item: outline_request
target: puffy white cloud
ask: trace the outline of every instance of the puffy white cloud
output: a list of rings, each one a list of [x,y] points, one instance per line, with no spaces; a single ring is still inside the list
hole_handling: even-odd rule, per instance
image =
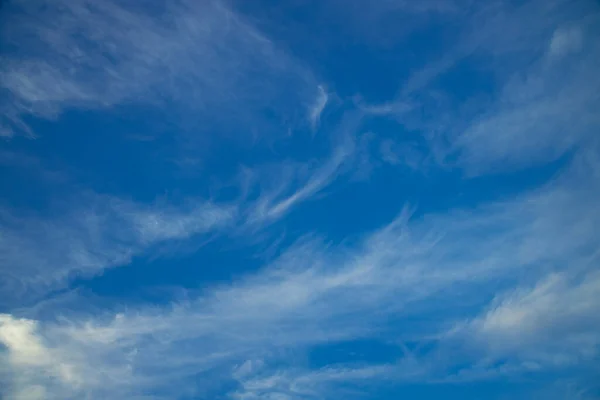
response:
[[[41,365],[48,364],[50,360],[49,352],[39,341],[35,334],[36,325],[35,321],[23,319],[16,319],[8,315],[0,315],[0,340],[8,349],[11,362],[17,365]]]

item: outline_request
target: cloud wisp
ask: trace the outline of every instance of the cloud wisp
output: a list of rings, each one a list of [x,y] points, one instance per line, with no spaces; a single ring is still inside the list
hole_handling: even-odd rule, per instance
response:
[[[161,243],[176,240],[183,240],[195,235],[213,233],[231,224],[235,217],[235,209],[204,202],[185,208],[151,207],[104,196],[85,196],[78,200],[79,205],[57,217],[40,217],[33,215],[19,215],[5,208],[1,213],[1,226],[2,238],[0,242],[1,253],[0,290],[4,301],[36,297],[49,291],[62,288],[75,276],[95,276],[105,269],[129,263],[132,258]]]
[[[313,130],[317,129],[320,122],[321,116],[327,104],[329,96],[325,90],[323,86],[319,85],[318,88],[318,93],[314,103],[309,110],[309,119]]]
[[[0,251],[0,292],[4,302],[38,298],[51,291],[63,288],[76,277],[89,278],[102,273],[105,269],[128,265],[133,257],[147,255],[172,242],[188,242],[193,239],[242,234],[261,231],[290,213],[293,209],[317,196],[356,164],[356,145],[354,135],[360,121],[360,114],[352,114],[340,123],[340,137],[324,160],[298,161],[245,169],[242,179],[236,183],[242,197],[228,202],[217,202],[205,199],[188,198],[185,203],[176,205],[161,200],[152,205],[137,203],[114,196],[94,194],[80,195],[68,200],[68,210],[56,208],[51,215],[46,215],[8,208],[0,209]]]
[[[388,104],[366,106],[365,111],[374,116],[394,117],[408,131],[420,132],[430,145],[430,151],[440,152],[439,161],[445,165],[456,166],[475,176],[495,171],[522,169],[555,160],[580,146],[588,145],[595,138],[595,128],[600,122],[594,111],[599,106],[598,81],[593,74],[599,67],[600,51],[595,40],[600,12],[597,6],[585,0],[577,2],[577,7],[569,8],[569,2],[559,1],[550,3],[534,0],[515,6],[503,1],[473,8],[469,15],[459,14],[464,21],[456,44],[443,51],[438,60],[418,69],[401,87],[397,98]],[[448,78],[466,64],[475,69],[476,73],[462,78],[469,97],[457,99],[452,87],[446,87]]]
[[[248,221],[249,226],[259,224],[263,226],[284,216],[292,207],[317,195],[330,185],[339,177],[356,165],[356,157],[358,150],[357,137],[356,132],[360,125],[362,116],[358,113],[352,112],[344,117],[337,128],[337,133],[331,136],[338,136],[330,154],[322,161],[316,162],[293,163],[279,162],[276,167],[270,166],[269,171],[274,172],[275,177],[268,179],[258,177],[258,184],[260,192],[257,199],[250,201]],[[260,171],[246,170],[246,182],[243,186],[252,186],[256,174],[260,175]]]
[[[600,273],[600,205],[600,150],[598,138],[600,99],[598,28],[600,8],[588,0],[449,2],[386,1],[367,9],[361,0],[306,7],[302,19],[337,13],[341,34],[325,38],[308,60],[329,60],[328,44],[363,35],[350,49],[339,47],[332,57],[347,57],[314,69],[335,76],[336,64],[357,68],[333,83],[317,77],[295,56],[310,53],[310,45],[287,48],[287,29],[272,40],[254,26],[269,27],[268,16],[287,12],[278,8],[257,11],[245,3],[215,0],[160,2],[10,0],[0,12],[0,136],[12,138],[0,161],[7,172],[22,171],[7,181],[21,192],[0,201],[0,396],[17,399],[163,399],[210,398],[299,400],[355,397],[405,384],[447,385],[519,377],[557,377],[555,387],[569,387],[569,379],[594,374],[600,355]],[[55,119],[126,112],[132,107],[151,122],[156,117],[175,129],[174,136],[189,135],[216,149],[199,178],[180,177],[159,162],[148,173],[137,160],[168,152],[177,140],[141,130],[134,148],[148,152],[110,170],[91,161],[94,177],[119,179],[119,193],[103,194],[91,181],[86,192],[54,172],[43,175],[44,186],[19,177],[45,173],[44,157],[20,155],[49,152],[59,158],[79,152],[69,141],[27,140],[19,135],[37,136],[33,127],[51,127],[41,135],[59,135]],[[176,295],[155,303],[92,294],[101,274],[111,268],[131,268],[138,279],[150,257],[210,243],[217,246],[184,259],[161,259],[159,278],[182,269],[196,273]],[[339,96],[353,78],[372,68],[383,75],[365,77],[384,94],[389,72],[373,67],[379,54],[392,65],[405,40],[408,66],[397,73],[409,75],[390,99],[364,92]],[[416,210],[402,200],[425,193],[434,210]],[[150,184],[118,176],[121,167],[137,166]],[[229,149],[247,135],[256,140],[248,154]],[[261,147],[272,133],[292,132],[284,141]],[[408,175],[428,169],[421,182],[393,171],[402,166]],[[175,157],[181,173],[197,157]],[[154,188],[163,191],[164,199],[147,194]]]
[[[142,393],[149,395],[175,390],[172,379],[183,382],[201,372],[207,376],[215,370],[225,386],[239,380],[241,384],[233,392],[240,398],[255,398],[260,394],[290,398],[319,397],[337,382],[361,381],[356,377],[434,380],[447,376],[461,359],[489,360],[488,369],[494,370],[494,359],[541,369],[561,367],[556,360],[576,347],[578,357],[589,360],[597,355],[597,309],[592,300],[598,284],[595,268],[598,242],[592,226],[599,222],[600,211],[592,199],[598,192],[597,184],[589,186],[589,164],[583,163],[583,176],[578,167],[545,188],[510,201],[472,211],[463,211],[414,219],[407,210],[392,223],[364,237],[357,246],[328,245],[310,237],[295,244],[254,275],[225,286],[218,286],[170,307],[128,309],[116,315],[75,315],[62,320],[36,320],[7,315],[2,317],[3,342],[9,351],[3,356],[10,367],[3,379],[10,382],[15,392],[43,386],[46,398],[73,398],[84,395],[127,397]],[[305,351],[316,345],[370,337],[376,332],[399,343],[417,340],[436,344],[434,353],[416,353],[389,364],[361,368],[332,365],[323,370],[308,372],[304,364],[267,368],[263,373],[239,375],[239,367],[247,360],[262,360],[268,366],[282,357],[289,364],[286,352]],[[533,279],[533,286],[498,297],[489,305],[485,299],[496,294],[499,286],[509,288]],[[438,318],[427,324],[406,324],[415,313],[426,313]],[[34,364],[28,362],[30,351],[51,352],[52,363],[44,363],[44,357],[37,357]],[[561,326],[566,331],[540,336],[549,323]],[[36,346],[25,346],[11,338],[10,332],[24,332],[19,340],[27,340]],[[482,316],[462,322],[473,307],[482,309]],[[205,394],[211,391],[209,383],[198,383],[192,390]],[[453,357],[457,345],[467,351],[458,360]],[[556,215],[555,209],[571,210],[569,215]],[[169,392],[166,397],[186,394]],[[91,357],[96,361],[92,367],[87,361]],[[471,370],[471,378],[481,372]],[[72,377],[63,371],[75,371]],[[526,317],[527,324],[517,323]]]
[[[191,2],[185,0],[143,7],[129,3],[107,1],[99,4],[85,0],[49,2],[44,0],[29,2],[14,0],[4,5],[2,12],[2,42],[7,50],[1,56],[0,85],[4,89],[0,105],[3,135],[35,134],[25,121],[28,117],[55,118],[68,109],[105,109],[118,104],[139,104],[164,110],[175,104],[178,118],[201,115],[204,127],[210,122],[227,132],[227,121],[243,122],[256,128],[268,126],[270,122],[256,117],[267,112],[274,114],[278,123],[292,120],[298,106],[309,102],[316,84],[310,72],[244,21],[221,1]]]

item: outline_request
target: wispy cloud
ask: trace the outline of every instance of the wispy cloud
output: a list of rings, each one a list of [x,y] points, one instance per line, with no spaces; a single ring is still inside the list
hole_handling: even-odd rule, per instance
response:
[[[541,368],[547,365],[560,366],[591,358],[595,355],[600,344],[600,337],[593,332],[600,322],[597,317],[600,310],[595,298],[600,288],[600,276],[596,270],[579,276],[569,276],[563,273],[551,273],[529,288],[520,288],[495,299],[490,309],[467,325],[475,342],[487,347],[489,356],[495,359],[510,356],[530,363],[532,369]]]
[[[316,370],[294,369],[278,372],[259,370],[248,376],[242,376],[239,380],[241,387],[231,395],[232,399],[248,400],[268,398],[279,398],[285,400],[290,400],[302,398],[315,398],[335,396],[353,397],[359,395],[365,395],[369,384],[375,381],[380,383],[389,379],[394,368],[390,366],[381,366],[348,367],[340,366]],[[348,389],[348,382],[352,385],[354,389]]]
[[[50,290],[61,288],[75,275],[92,276],[100,273],[103,269],[128,263],[133,256],[140,254],[162,242],[184,239],[194,235],[218,231],[232,222],[235,217],[235,209],[202,202],[179,208],[146,206],[114,198],[99,196],[84,196],[72,205],[72,209],[51,217],[24,215],[9,209],[3,209],[0,213],[1,250],[0,290],[4,302],[26,297],[33,298]]]
[[[570,2],[531,0],[516,6],[512,2],[466,3],[464,8],[433,1],[417,5],[402,1],[382,2],[375,10],[421,17],[443,15],[461,22],[458,42],[436,61],[415,72],[392,101],[347,112],[329,135],[333,144],[324,157],[289,158],[246,168],[230,204],[196,198],[182,204],[163,202],[143,204],[115,196],[89,195],[71,198],[63,208],[38,213],[0,207],[0,297],[7,305],[0,317],[0,396],[21,399],[137,398],[166,399],[182,397],[261,399],[351,398],[385,382],[452,383],[551,371],[586,370],[600,358],[599,290],[600,154],[595,136],[600,89],[596,75],[600,51],[592,39],[599,10],[582,1],[570,8]],[[302,67],[222,2],[177,2],[142,10],[124,2],[10,2],[3,11],[2,44],[27,38],[27,44],[0,58],[2,136],[30,132],[24,121],[30,117],[53,118],[68,109],[100,109],[130,102],[197,112],[211,124],[252,125],[265,114],[286,123],[300,115],[302,122],[317,130],[328,101],[328,92]],[[279,249],[259,268],[229,281],[186,291],[184,299],[166,304],[111,305],[110,309],[94,308],[95,299],[82,292],[66,292],[34,307],[12,307],[14,299],[40,299],[51,290],[66,289],[73,276],[91,277],[162,249],[164,245],[223,234],[251,239],[305,203],[313,200],[362,167],[360,127],[366,119],[390,116],[411,131],[419,131],[432,148],[417,152],[397,136],[378,142],[381,157],[390,164],[422,168],[424,157],[477,174],[544,163],[571,152],[567,168],[543,186],[487,204],[415,216],[409,205],[380,228],[336,242],[309,231],[291,243],[283,239],[273,245]],[[454,99],[439,81],[467,58],[482,68],[493,83],[488,95],[465,101]],[[398,350],[381,361],[313,362],[310,351],[367,339],[382,342]],[[86,305],[78,308],[64,307],[69,302]]]
[[[339,124],[339,140],[335,142],[328,157],[323,160],[288,161],[246,170],[237,188],[243,196],[231,202],[219,203],[208,200],[188,198],[184,203],[175,205],[163,200],[150,205],[119,198],[94,194],[81,195],[62,200],[69,207],[55,208],[51,216],[7,207],[0,209],[0,248],[2,252],[0,259],[0,293],[7,304],[16,299],[35,298],[48,292],[65,287],[74,277],[92,277],[107,269],[129,264],[133,257],[154,252],[161,246],[173,242],[185,242],[200,235],[213,236],[261,231],[286,215],[300,204],[314,198],[355,165],[355,133],[360,123],[360,114],[352,113]],[[43,166],[37,165],[39,170],[44,171]]]
[[[323,162],[298,164],[281,162],[277,165],[274,179],[263,179],[261,190],[258,197],[249,208],[250,213],[248,220],[250,224],[265,223],[279,218],[287,213],[290,208],[320,193],[353,164],[357,152],[356,133],[360,126],[362,115],[356,112],[350,112],[343,117],[332,136],[335,141],[330,155]],[[246,178],[251,180],[255,177],[251,175]],[[309,171],[303,171],[304,167],[308,167]]]
[[[571,27],[569,28],[560,28],[555,31],[550,42],[549,49],[549,54],[553,57],[560,57],[568,55],[570,53],[574,53],[581,51],[583,36],[582,31],[577,27]]]
[[[328,95],[323,86],[319,85],[318,88],[318,93],[314,103],[309,110],[309,119],[313,130],[317,128],[320,122],[321,115],[327,104],[328,100]]]
[[[25,329],[28,337],[40,344],[40,351],[52,351],[51,373],[14,360],[26,359],[24,347],[2,338],[11,351],[3,356],[10,367],[6,374],[26,378],[10,380],[16,389],[44,385],[47,398],[66,398],[86,395],[127,397],[136,393],[168,393],[165,397],[175,397],[173,379],[190,387],[187,378],[201,372],[219,371],[218,378],[224,385],[243,380],[243,387],[232,390],[240,399],[284,393],[290,398],[319,396],[320,391],[336,382],[355,381],[353,375],[375,376],[378,367],[399,379],[435,380],[443,378],[463,361],[493,360],[498,359],[535,363],[539,369],[557,366],[539,354],[555,354],[586,342],[588,347],[579,347],[579,357],[595,357],[597,322],[593,295],[597,290],[597,276],[592,271],[597,259],[598,238],[594,231],[600,212],[594,201],[599,188],[589,180],[591,164],[584,162],[548,187],[514,200],[473,210],[413,219],[407,211],[392,223],[364,237],[357,246],[327,245],[315,239],[302,240],[284,251],[282,255],[253,276],[191,296],[188,301],[167,307],[130,309],[116,315],[75,315],[62,320],[20,320],[15,316],[3,316],[3,329]],[[294,365],[285,352],[305,351],[316,345],[370,337],[376,332],[397,342],[413,341],[436,344],[434,354],[415,351],[408,358],[375,367],[331,366],[320,372],[308,372],[302,363]],[[265,360],[266,365],[283,357],[287,367],[274,366],[254,376],[248,371],[241,375],[240,366],[247,360]],[[63,379],[57,369],[62,364],[77,372],[77,386]],[[425,324],[404,324],[417,312],[437,316]],[[539,335],[547,324],[561,324],[567,334]],[[482,316],[468,321],[466,328],[449,330],[470,316],[474,307],[484,310]],[[529,289],[510,293],[510,287],[533,278],[540,280]],[[509,293],[488,304],[500,286]],[[306,377],[287,387],[296,370]],[[452,357],[456,345],[466,350],[459,358]],[[564,274],[568,271],[581,271],[578,277]],[[536,338],[529,350],[522,346]],[[210,390],[201,383],[194,390]],[[557,214],[555,210],[569,210],[569,214]],[[574,339],[561,343],[558,336]],[[526,318],[526,324],[514,322]]]
[[[67,109],[98,109],[131,102],[161,107],[168,115],[170,104],[175,101],[178,118],[201,114],[204,127],[209,122],[218,124],[224,129],[232,118],[257,127],[266,123],[256,116],[267,110],[282,122],[290,120],[299,104],[307,104],[316,85],[310,73],[220,1],[192,2],[184,0],[146,7],[110,1],[99,4],[85,0],[69,1],[53,1],[37,0],[33,2],[15,1],[4,4],[2,12],[2,41],[6,50],[1,56],[0,84],[4,91],[0,101],[3,136],[21,133],[35,134],[24,122],[28,115],[52,119]]]
[[[487,3],[457,16],[463,21],[457,42],[439,54],[439,59],[417,69],[399,90],[397,100],[383,105],[366,107],[365,111],[374,116],[393,116],[408,130],[420,132],[429,143],[432,151],[441,153],[438,161],[465,169],[472,175],[501,170],[522,168],[556,159],[580,145],[584,145],[594,138],[595,127],[599,122],[595,112],[600,100],[594,71],[598,69],[599,49],[592,38],[598,33],[596,27],[600,12],[598,7],[587,1],[578,2],[578,7],[569,8],[566,1],[546,2],[531,0],[516,7],[508,2]],[[445,87],[445,77],[457,71],[463,65],[471,65],[479,73],[463,77],[469,94],[466,100],[454,97],[453,90]],[[484,93],[480,88],[490,86],[488,90]]]
[[[521,73],[512,75],[502,89],[502,93],[488,112],[474,120],[471,125],[457,136],[454,143],[459,152],[463,163],[472,169],[500,168],[500,164],[507,166],[521,166],[555,159],[574,147],[594,137],[594,129],[600,122],[593,111],[600,103],[597,80],[592,77],[593,71],[598,68],[599,50],[592,45],[580,56],[564,54],[564,60],[550,60],[542,56],[536,65],[531,67],[525,75]],[[564,35],[557,30],[548,45],[548,51],[552,56],[556,56],[556,35]]]

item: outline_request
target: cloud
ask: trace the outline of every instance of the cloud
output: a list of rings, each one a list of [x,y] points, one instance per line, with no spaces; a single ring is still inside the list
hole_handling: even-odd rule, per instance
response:
[[[16,369],[10,372],[16,375],[12,377],[17,383],[22,380],[27,381],[26,375],[32,371],[41,375],[48,374],[66,384],[77,386],[77,375],[70,365],[62,363],[51,350],[44,345],[37,333],[37,322],[25,319],[17,319],[5,314],[0,314],[0,342],[6,347],[8,362]],[[17,389],[14,398],[19,399],[44,399],[47,391],[43,385],[30,385],[25,381],[22,387]]]
[[[303,398],[317,398],[325,396],[355,396],[361,392],[357,390],[344,390],[335,384],[351,383],[355,387],[367,386],[373,380],[380,382],[388,378],[393,367],[389,366],[339,367],[314,370],[298,369],[272,373],[272,371],[259,371],[252,376],[247,376],[240,380],[241,388],[232,394],[231,398],[243,400],[261,399],[268,398],[287,400]]]
[[[160,106],[166,116],[176,106],[178,120],[196,121],[191,117],[201,115],[203,126],[218,124],[225,133],[231,120],[256,128],[269,126],[270,121],[256,117],[269,111],[279,123],[292,121],[296,107],[309,101],[316,83],[309,72],[220,1],[192,2],[184,0],[142,7],[129,3],[109,1],[99,4],[85,0],[69,1],[25,1],[15,0],[4,5],[2,10],[3,28],[2,41],[6,50],[1,56],[0,84],[4,91],[0,101],[3,135],[8,136],[18,133],[35,134],[24,121],[30,117],[55,118],[68,109],[104,109],[123,104],[140,104],[151,108]]]
[[[578,27],[574,27],[568,28],[557,29],[554,33],[550,42],[549,49],[549,54],[554,57],[561,57],[574,52],[581,50],[583,37],[582,32]]]
[[[35,332],[36,322],[23,319],[15,319],[8,315],[2,315],[0,318],[0,337],[3,343],[7,346],[12,363],[18,365],[35,365],[44,364],[49,362],[49,357],[48,353],[35,336]]]
[[[382,160],[392,165],[402,165],[414,170],[418,170],[422,165],[424,157],[420,150],[413,145],[401,145],[390,139],[388,139],[381,142],[379,150]]]
[[[458,135],[454,141],[462,163],[472,170],[488,170],[492,168],[520,167],[556,159],[575,147],[593,138],[594,127],[600,123],[592,110],[599,104],[597,80],[592,78],[592,71],[598,68],[598,49],[590,49],[590,54],[569,61],[569,65],[547,64],[542,60],[524,76],[520,74],[512,77],[503,88],[503,93],[488,112],[472,121],[471,125]]]
[[[100,274],[105,269],[128,265],[133,257],[158,252],[162,246],[174,242],[185,242],[203,235],[205,239],[218,235],[246,236],[249,231],[257,233],[288,214],[293,209],[321,193],[355,164],[356,145],[354,136],[360,122],[360,114],[352,113],[345,117],[338,127],[337,139],[326,159],[320,160],[282,162],[248,169],[235,189],[241,193],[239,198],[221,203],[208,200],[188,198],[184,203],[176,205],[157,200],[154,204],[143,204],[112,196],[93,194],[75,196],[63,201],[69,204],[68,209],[55,207],[49,215],[7,208],[0,209],[0,291],[5,306],[18,300],[33,299],[52,291],[63,288],[75,277],[87,278]],[[37,159],[36,170],[46,171]],[[10,157],[11,162],[21,158]]]
[[[209,397],[214,383],[220,388],[241,385],[230,390],[240,398],[267,397],[277,398],[322,397],[323,391],[364,378],[366,384],[377,379],[424,381],[443,380],[464,361],[483,369],[464,372],[461,379],[476,379],[494,373],[517,374],[527,362],[535,362],[537,371],[558,366],[547,354],[559,355],[577,348],[578,356],[588,360],[595,355],[594,345],[597,341],[597,308],[592,300],[599,280],[593,269],[597,262],[598,239],[595,230],[600,220],[600,211],[595,201],[598,191],[594,165],[581,156],[566,174],[543,188],[514,199],[468,211],[457,211],[414,218],[407,209],[396,220],[352,243],[336,245],[308,237],[283,250],[280,256],[252,275],[188,295],[188,300],[166,306],[127,308],[116,314],[63,314],[62,319],[3,316],[4,326],[20,326],[18,343],[38,343],[40,355],[52,349],[53,358],[77,371],[77,386],[61,379],[57,371],[48,382],[47,373],[38,373],[36,367],[20,365],[12,355],[18,347],[4,335],[2,339],[10,351],[5,358],[10,372],[26,368],[23,381],[11,380],[15,390],[36,386],[46,387],[47,398],[118,397],[142,395],[171,398],[182,394],[178,388],[198,391]],[[355,340],[376,335],[396,343],[411,342],[433,345],[434,351],[422,352],[413,345],[400,360],[374,366],[330,365],[316,372],[289,354],[306,352],[315,346]],[[213,384],[190,382],[199,374],[212,377]],[[532,279],[539,281],[528,289],[510,289]],[[509,359],[509,365],[500,368],[491,361]],[[414,315],[431,315],[421,323],[415,322]],[[473,318],[472,309],[483,309],[481,316]],[[543,333],[556,324],[563,330]],[[448,333],[451,326],[461,326]]]
[[[516,6],[508,2],[490,3],[458,15],[456,21],[462,21],[455,44],[444,47],[437,58],[416,70],[400,87],[398,97],[382,105],[371,105],[365,110],[374,117],[393,117],[407,130],[421,134],[442,165],[460,168],[472,175],[525,168],[555,160],[594,139],[595,128],[600,123],[594,111],[599,106],[597,70],[600,51],[590,38],[597,34],[594,25],[600,14],[600,10],[593,2],[581,1],[578,8],[570,8],[566,1],[546,2],[532,0]],[[447,82],[464,79],[464,96],[457,97],[453,86]],[[459,74],[464,67],[476,73],[463,76]]]
[[[313,105],[309,110],[309,119],[313,130],[316,129],[320,122],[320,118],[322,113],[325,108],[328,101],[328,95],[323,86],[319,85],[318,88],[318,94]]]
[[[600,338],[594,332],[600,325],[600,321],[597,316],[600,310],[595,298],[600,288],[600,275],[596,272],[592,271],[579,277],[571,277],[565,274],[551,274],[543,278],[532,287],[518,289],[496,299],[492,307],[480,317],[476,318],[470,325],[477,340],[489,346],[491,353],[504,357],[508,354],[521,360],[541,364],[567,364],[591,358],[595,355],[600,344]]]
[[[355,164],[356,148],[356,132],[360,126],[362,115],[356,112],[349,112],[341,120],[335,130],[331,135],[335,140],[331,153],[325,160],[315,163],[291,163],[281,162],[274,168],[270,167],[269,171],[274,171],[275,178],[258,178],[259,187],[262,182],[261,192],[249,207],[248,221],[251,225],[259,223],[267,223],[283,216],[294,206],[320,193],[347,170]],[[261,171],[246,170],[247,174],[245,186],[252,186],[252,180],[257,180],[256,176]]]
[[[1,250],[0,289],[4,302],[34,298],[48,291],[64,287],[75,275],[92,276],[100,273],[103,269],[127,264],[133,256],[144,253],[151,248],[167,241],[182,240],[195,235],[216,232],[234,221],[235,209],[202,202],[187,205],[180,208],[165,206],[148,206],[110,197],[95,195],[82,197],[70,210],[51,217],[24,215],[10,209],[3,209],[0,214]]]
[[[28,399],[130,398],[229,397],[243,399],[351,398],[381,384],[460,382],[551,371],[588,370],[598,357],[598,276],[600,165],[593,132],[597,124],[596,46],[587,37],[590,27],[574,17],[570,26],[559,13],[567,3],[559,0],[542,9],[542,1],[532,1],[517,9],[495,3],[471,16],[462,39],[448,54],[415,74],[394,101],[345,113],[333,134],[331,153],[315,161],[287,161],[245,169],[240,198],[227,205],[200,199],[177,205],[158,202],[148,205],[113,197],[90,194],[67,202],[68,209],[45,214],[0,208],[0,295],[9,305],[0,316],[0,396]],[[316,85],[311,76],[231,10],[218,2],[196,4],[181,2],[144,12],[119,4],[16,2],[9,5],[10,22],[3,40],[29,37],[22,55],[3,55],[0,82],[8,95],[0,104],[7,130],[25,132],[27,117],[53,118],[68,109],[100,109],[130,102],[162,106],[163,95],[178,106],[193,108],[216,123],[255,121],[256,114],[282,102],[281,121],[299,104],[304,122]],[[475,173],[531,166],[574,152],[567,170],[540,188],[469,209],[455,209],[416,217],[407,205],[395,219],[375,230],[337,242],[310,232],[289,245],[285,240],[260,268],[232,280],[187,291],[183,299],[169,303],[94,308],[95,299],[84,292],[67,292],[33,307],[13,308],[13,299],[38,299],[52,290],[66,288],[73,276],[90,277],[161,249],[166,244],[232,233],[248,237],[324,193],[345,174],[360,169],[361,141],[357,132],[366,118],[391,116],[409,128],[421,131],[433,148],[442,148],[442,161]],[[492,98],[482,107],[449,107],[448,93],[436,95],[438,80],[468,56],[493,57],[489,72],[499,79]],[[369,338],[399,349],[379,363],[344,362],[313,366],[310,351]],[[391,164],[422,168],[422,154],[399,140],[381,141],[379,152]],[[327,93],[322,86],[307,118],[315,129],[327,104]],[[418,13],[439,12],[436,1],[422,7],[390,2],[385,5]],[[580,32],[580,40],[568,33],[569,28]],[[532,15],[548,16],[524,23]]]
[[[533,19],[533,23],[511,23],[507,30],[520,45],[511,51],[503,50],[507,39],[494,30],[503,28],[496,26],[491,28],[490,37],[497,41],[490,51],[484,48],[477,53],[493,52],[498,60],[487,66],[496,75],[497,96],[489,101],[483,112],[477,112],[464,129],[449,134],[450,153],[458,158],[461,165],[476,174],[498,170],[521,168],[554,160],[579,146],[589,144],[594,137],[594,129],[600,122],[592,110],[598,106],[598,80],[593,77],[593,71],[597,69],[600,51],[598,47],[585,41],[586,37],[595,35],[592,20],[597,20],[600,15],[600,9],[589,2],[581,2],[581,8],[567,13],[568,3],[559,1],[548,7],[543,17]],[[535,14],[547,3],[532,1],[508,14],[517,21]],[[564,28],[565,20],[573,25],[569,28]],[[558,60],[558,53],[562,53],[562,59]]]

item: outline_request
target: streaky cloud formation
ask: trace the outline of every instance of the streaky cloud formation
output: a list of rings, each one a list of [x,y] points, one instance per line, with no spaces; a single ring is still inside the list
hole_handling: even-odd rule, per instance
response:
[[[580,360],[593,360],[597,353],[598,308],[593,300],[599,284],[594,269],[598,240],[586,233],[600,216],[594,204],[576,211],[593,218],[590,222],[573,217],[569,225],[552,214],[555,207],[569,207],[580,198],[576,190],[566,191],[577,174],[575,170],[547,188],[512,201],[471,212],[413,218],[406,212],[389,225],[366,236],[356,249],[340,249],[332,253],[318,241],[306,239],[288,249],[262,271],[239,282],[164,308],[136,309],[110,316],[93,317],[82,315],[60,321],[42,323],[3,316],[3,330],[27,330],[26,339],[37,344],[28,348],[5,338],[10,363],[17,369],[38,370],[25,385],[42,386],[50,373],[61,397],[84,395],[128,397],[141,390],[160,390],[162,373],[174,374],[178,378],[217,367],[231,372],[220,379],[235,379],[232,368],[253,359],[269,359],[270,348],[297,349],[337,341],[355,340],[378,332],[384,335],[415,313],[434,313],[439,321],[395,330],[391,340],[437,342],[436,354],[412,354],[416,369],[409,369],[402,363],[376,366],[387,373],[382,375],[344,365],[302,378],[300,382],[288,382],[285,390],[290,396],[323,395],[295,385],[330,385],[339,379],[349,383],[361,376],[372,379],[437,380],[454,369],[456,343],[467,350],[463,358],[473,353],[473,345],[487,365],[478,366],[488,373],[502,373],[502,367],[494,366],[501,359],[509,368],[538,370]],[[507,288],[523,274],[546,276],[532,285],[498,297],[488,311],[480,301],[483,290],[493,295],[499,281]],[[297,372],[283,370],[263,388],[253,377],[242,380],[244,391],[280,390],[279,385]],[[483,306],[482,315],[464,324],[463,309]],[[46,363],[39,357],[33,366],[26,362],[31,352],[54,352]],[[446,294],[455,291],[462,293],[440,313],[439,301],[449,302]],[[549,267],[547,263],[564,257],[572,264]],[[62,376],[64,368],[79,372],[76,378]],[[458,376],[480,374],[484,371],[460,371]],[[190,345],[196,350],[192,359],[185,354]],[[448,326],[448,333],[439,337],[435,332]],[[99,361],[93,365],[86,364],[90,356]],[[576,277],[565,271],[579,271]],[[598,194],[597,184],[591,194]],[[49,343],[47,350],[39,343]]]
[[[255,232],[278,220],[300,203],[309,199],[324,189],[343,173],[343,168],[352,165],[354,156],[354,138],[345,133],[327,160],[321,163],[293,163],[284,169],[289,173],[281,174],[268,165],[261,171],[245,170],[247,177],[238,185],[247,191],[258,185],[257,197],[246,204],[239,201],[221,203],[200,199],[188,199],[184,204],[174,205],[162,200],[150,205],[136,203],[128,200],[95,194],[80,195],[69,201],[69,211],[57,209],[61,216],[52,218],[35,215],[20,215],[9,208],[0,211],[2,239],[0,245],[4,269],[0,269],[0,289],[6,301],[11,298],[21,298],[63,288],[75,277],[100,275],[103,270],[129,264],[134,257],[146,254],[170,242],[196,240],[203,236],[207,239],[214,236],[240,233],[251,230]],[[354,131],[359,118],[351,115],[342,126]],[[296,170],[305,171],[293,179]],[[266,190],[260,190],[261,185],[267,185]]]
[[[225,130],[230,119],[265,126],[259,114],[268,110],[277,114],[281,121],[294,117],[294,107],[308,99],[316,85],[311,74],[219,1],[194,2],[184,1],[138,4],[108,1],[100,4],[83,0],[75,2],[10,1],[3,8],[3,28],[2,43],[12,50],[3,54],[1,84],[8,94],[2,101],[3,135],[35,134],[25,121],[27,115],[56,119],[67,109],[99,109],[130,103],[145,103],[168,112],[173,102],[181,111],[174,112],[177,117],[200,113],[204,127],[210,121]],[[229,117],[222,118],[225,108]]]
[[[268,179],[264,184],[269,186],[263,190],[250,208],[249,223],[265,223],[283,216],[295,205],[317,195],[350,167],[357,163],[356,159],[358,151],[357,137],[356,133],[360,126],[362,117],[361,113],[353,112],[343,116],[341,121],[332,136],[336,142],[331,153],[326,160],[316,163],[290,163],[280,162],[278,166],[281,171],[275,171],[275,178]],[[251,186],[254,175],[251,170],[246,170],[247,182],[243,185],[246,187]]]
[[[328,95],[323,86],[319,85],[318,88],[318,94],[316,99],[313,105],[310,110],[309,114],[309,118],[313,129],[316,129],[320,121],[320,117],[322,113],[325,108],[328,101]]]
[[[0,397],[14,400],[117,399],[221,399],[260,400],[442,398],[459,399],[598,399],[597,366],[600,359],[600,207],[599,76],[600,6],[591,0],[451,1],[311,2],[167,1],[9,0],[0,9]]]
[[[591,77],[592,71],[598,67],[599,48],[591,44],[580,57],[563,53],[564,59],[557,60],[551,59],[557,56],[557,40],[570,41],[560,45],[576,51],[579,45],[576,33],[567,33],[557,30],[550,41],[547,54],[542,56],[537,66],[530,69],[529,73],[511,77],[503,89],[495,111],[479,119],[458,137],[457,146],[462,149],[464,163],[480,166],[489,163],[511,161],[519,166],[525,163],[536,163],[557,158],[575,146],[588,141],[594,134],[594,127],[598,125],[597,117],[592,110],[596,108],[600,99],[597,95],[596,83]],[[571,35],[562,39],[556,37]],[[563,48],[564,53],[570,52]]]
[[[16,215],[8,210],[2,210],[2,238],[0,245],[2,250],[1,289],[4,301],[26,297],[63,287],[76,275],[93,276],[105,269],[129,263],[133,257],[165,241],[180,240],[196,235],[217,231],[230,224],[235,216],[235,209],[213,205],[207,202],[183,209],[171,209],[160,207],[149,207],[114,198],[99,196],[85,196],[77,201],[90,206],[77,206],[56,218],[41,218],[34,215]]]
[[[597,34],[598,9],[587,7],[587,2],[577,2],[578,7],[567,10],[565,2],[556,2],[546,8],[542,2],[531,1],[513,9],[499,2],[475,15],[466,26],[455,46],[439,60],[418,71],[405,83],[397,99],[389,104],[368,106],[365,110],[374,115],[392,115],[409,129],[421,131],[433,150],[443,152],[441,158],[464,167],[472,174],[525,167],[557,159],[577,146],[584,145],[593,139],[598,120],[594,110],[598,107],[597,80],[592,76],[598,65],[598,47],[594,42],[583,39]],[[453,93],[445,93],[438,82],[457,68],[466,59],[474,57],[493,74],[502,77],[492,90],[499,94],[493,98],[480,92],[474,94],[485,106],[476,105],[477,100],[455,100],[450,109]],[[545,18],[535,19],[525,31],[520,23],[544,8]],[[434,108],[438,114],[425,120],[421,117],[423,107]],[[487,86],[488,76],[473,76]],[[499,60],[493,64],[492,57]]]

